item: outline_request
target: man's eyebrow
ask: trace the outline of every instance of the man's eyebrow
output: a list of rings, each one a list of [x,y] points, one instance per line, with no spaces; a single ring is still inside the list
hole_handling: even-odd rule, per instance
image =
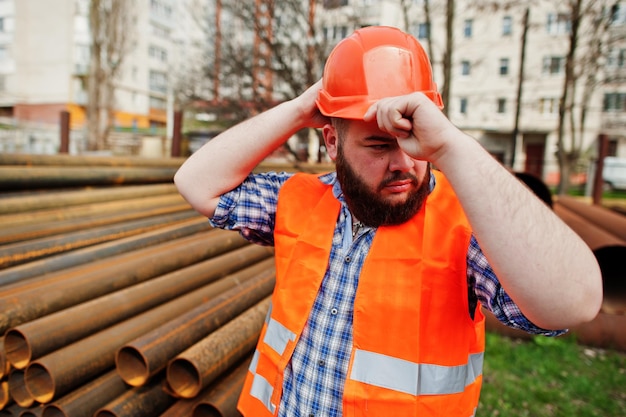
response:
[[[383,136],[373,135],[372,136],[368,136],[363,139],[366,141],[386,142],[392,143],[390,142],[395,142],[396,140],[395,138]]]

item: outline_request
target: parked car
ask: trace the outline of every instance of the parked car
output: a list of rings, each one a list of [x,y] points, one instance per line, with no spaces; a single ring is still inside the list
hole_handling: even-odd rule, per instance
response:
[[[626,190],[626,158],[622,158],[611,156],[604,157],[603,176],[603,181],[606,188],[610,190]]]

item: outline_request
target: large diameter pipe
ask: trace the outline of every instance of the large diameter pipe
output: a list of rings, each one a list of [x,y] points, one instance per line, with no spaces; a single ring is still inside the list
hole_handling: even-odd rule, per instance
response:
[[[123,167],[170,167],[177,168],[184,162],[185,158],[148,158],[137,156],[115,156],[93,155],[48,155],[0,153],[0,165],[44,166],[87,166],[91,167],[96,166]]]
[[[0,244],[4,245],[9,243],[35,239],[63,233],[68,233],[97,227],[110,225],[160,215],[185,211],[190,209],[189,204],[173,196],[158,196],[159,202],[155,202],[149,206],[141,206],[137,203],[133,206],[130,201],[128,206],[123,202],[113,202],[118,206],[115,210],[105,207],[101,207],[97,210],[85,210],[74,215],[75,210],[69,209],[56,211],[60,213],[42,213],[38,216],[36,212],[25,213],[19,219],[16,215],[0,216],[0,223],[6,225],[0,232]],[[92,215],[88,211],[93,211]]]
[[[150,209],[156,207],[172,205],[178,204],[185,201],[180,194],[169,193],[152,196],[142,197],[134,197],[122,200],[117,200],[85,204],[74,206],[40,210],[28,210],[17,213],[5,214],[0,214],[0,222],[12,227],[37,224],[37,225],[46,224],[62,221],[81,219],[126,212]]]
[[[574,212],[604,230],[614,235],[623,241],[626,241],[626,216],[622,215],[602,206],[587,204],[570,196],[559,196],[558,201],[559,205],[563,206]]]
[[[86,384],[54,402],[46,405],[43,410],[42,417],[68,417],[93,416],[96,411],[127,391],[128,387],[114,369]]]
[[[250,244],[237,234],[221,230],[213,230],[206,233],[192,236],[118,257],[110,258],[102,262],[95,262],[83,268],[77,268],[49,278],[46,284],[20,291],[16,289],[12,292],[1,294],[0,303],[0,332],[4,333],[10,328],[60,310],[147,280],[197,262],[243,246]]]
[[[138,234],[159,228],[164,224],[171,224],[199,216],[196,211],[189,209],[187,205],[181,205],[174,208],[169,208],[165,211],[173,211],[173,213],[163,214],[163,210],[154,210],[154,214],[159,214],[151,217],[144,218],[148,213],[137,213],[138,218],[130,221],[76,231],[61,235],[47,237],[4,245],[0,250],[0,268],[7,267],[46,257],[52,255],[77,249]]]
[[[237,409],[237,403],[243,387],[244,381],[249,367],[250,359],[244,361],[233,370],[228,373],[213,389],[208,390],[201,395],[200,401],[197,402],[192,415],[194,417],[240,417],[241,415]]]
[[[243,358],[253,350],[260,334],[264,319],[269,307],[270,301],[268,297],[241,315],[197,343],[171,361],[167,368],[167,379],[170,389],[177,395],[183,398],[192,398],[216,379],[220,374]]]
[[[560,199],[558,200],[554,207],[555,212],[570,228],[576,232],[587,245],[593,250],[608,246],[626,246],[626,242],[622,240],[613,234],[599,227],[577,213],[562,205]]]
[[[112,325],[184,294],[270,256],[272,252],[266,248],[254,245],[247,246],[130,287],[80,304],[23,324],[10,329],[6,332],[4,346],[7,360],[15,367],[23,369],[34,359]]]
[[[155,245],[197,233],[208,231],[211,227],[205,218],[198,217],[169,225],[165,225],[161,228],[136,235],[76,250],[66,253],[52,256],[39,260],[5,269],[0,272],[0,286],[5,288],[11,284],[22,282],[27,279],[41,276],[54,272],[97,261],[102,259]]]
[[[28,408],[32,406],[35,402],[34,398],[27,389],[25,383],[25,374],[23,370],[16,369],[12,369],[8,377],[8,384],[10,397],[18,404],[22,407]]]
[[[259,265],[254,265],[234,274],[228,275],[220,280],[106,329],[49,354],[30,363],[24,372],[26,387],[33,398],[42,403],[47,403],[79,386],[114,365],[116,351],[125,344],[156,327],[194,308],[200,304],[238,285],[243,281],[252,277],[259,272]]]
[[[151,417],[158,416],[176,401],[174,397],[165,394],[163,387],[163,377],[159,378],[154,378],[147,384],[141,387],[137,387],[130,389],[95,412],[93,417]]]
[[[141,184],[171,182],[177,169],[173,167],[157,167],[151,168],[135,167],[29,167],[0,166],[0,190],[27,189],[57,187],[65,187],[91,185],[102,185]]]
[[[275,277],[275,270],[272,266],[273,259],[269,259],[265,270],[252,279],[241,285],[230,290],[142,336],[121,348],[116,355],[116,362],[118,373],[129,384],[135,386],[144,384],[150,377],[166,367],[168,361],[247,309],[269,295],[273,289]]]
[[[38,193],[8,197],[4,197],[0,203],[0,214],[19,213],[30,211],[57,208],[66,208],[72,206],[87,204],[94,204],[100,202],[107,202],[166,194],[176,193],[177,191],[175,184],[153,184],[118,187],[87,188],[78,190],[66,191],[59,191],[44,194]]]

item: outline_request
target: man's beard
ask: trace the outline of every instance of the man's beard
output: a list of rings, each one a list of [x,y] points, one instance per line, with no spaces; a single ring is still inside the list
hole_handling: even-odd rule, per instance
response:
[[[423,179],[418,188],[411,191],[404,202],[398,203],[392,203],[385,200],[380,193],[386,185],[394,181],[410,179],[415,186],[419,183],[417,177],[411,174],[397,171],[393,172],[379,184],[375,192],[369,190],[366,184],[350,165],[347,161],[340,144],[337,151],[336,166],[337,176],[347,204],[353,216],[364,224],[373,227],[388,225],[398,225],[406,222],[414,216],[420,209],[429,193],[430,169],[427,169]]]

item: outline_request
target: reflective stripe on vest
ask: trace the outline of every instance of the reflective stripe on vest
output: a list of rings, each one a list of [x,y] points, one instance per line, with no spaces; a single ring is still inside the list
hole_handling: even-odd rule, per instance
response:
[[[269,346],[280,355],[283,355],[289,341],[295,341],[296,336],[294,332],[291,331],[271,317],[267,323],[267,328],[263,342]]]
[[[289,341],[295,341],[296,335],[276,320],[270,317],[272,307],[270,303],[270,307],[265,321],[267,326],[263,342],[282,356],[285,351]],[[275,388],[269,383],[267,379],[257,373],[257,368],[259,351],[255,350],[254,354],[249,367],[249,371],[254,375],[250,392],[251,395],[261,401],[268,410],[274,415],[277,405],[271,403],[271,399]]]
[[[424,395],[451,394],[463,392],[467,386],[474,382],[482,373],[484,353],[477,353],[469,355],[467,364],[455,366],[446,366],[430,364],[420,364],[377,353],[360,350],[355,350],[353,366],[350,376],[352,380],[405,393],[413,395]]]

